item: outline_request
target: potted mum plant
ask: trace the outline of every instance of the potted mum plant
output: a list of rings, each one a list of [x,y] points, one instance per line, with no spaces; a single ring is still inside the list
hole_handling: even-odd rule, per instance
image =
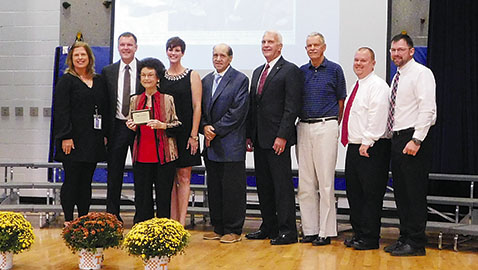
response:
[[[166,270],[170,258],[176,254],[183,253],[185,248],[188,245],[191,234],[178,222],[167,218],[154,218],[143,222],[135,224],[131,230],[127,234],[124,239],[123,246],[129,254],[134,255],[141,256],[145,264],[145,269],[150,270],[157,269]]]
[[[103,261],[103,250],[112,247],[119,247],[123,238],[123,226],[116,216],[108,213],[96,212],[91,212],[92,213],[79,217],[71,222],[63,229],[62,236],[67,246],[71,249],[73,253],[79,252],[80,256],[80,269],[100,269]]]
[[[22,214],[11,212],[0,212],[0,269],[11,269],[13,264],[13,254],[17,254],[30,248],[34,241],[34,237],[33,228],[30,222],[28,222]]]

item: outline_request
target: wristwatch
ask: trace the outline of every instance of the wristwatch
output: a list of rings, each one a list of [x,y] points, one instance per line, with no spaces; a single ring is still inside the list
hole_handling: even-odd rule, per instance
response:
[[[195,139],[193,140],[198,141],[199,140],[199,136],[192,136],[191,134],[190,138]]]
[[[412,140],[416,145],[420,146],[422,142],[421,140],[414,138],[412,138]]]

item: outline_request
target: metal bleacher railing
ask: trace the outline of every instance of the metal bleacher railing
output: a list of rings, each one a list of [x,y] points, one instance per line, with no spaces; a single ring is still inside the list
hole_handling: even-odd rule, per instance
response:
[[[11,163],[0,163],[0,167],[4,167],[4,181],[0,183],[0,211],[11,211],[40,213],[40,224],[45,225],[62,213],[59,203],[59,192],[62,182],[35,181],[31,182],[21,181],[16,181],[14,177],[14,168],[47,169],[53,169],[52,179],[57,179],[56,174],[60,173],[62,169],[61,163]],[[458,251],[458,241],[459,235],[472,236],[478,236],[478,198],[474,198],[474,183],[478,181],[478,175],[434,174],[429,174],[430,181],[461,181],[470,183],[470,197],[427,196],[429,214],[439,215],[441,221],[427,221],[427,231],[438,231],[438,248],[442,249],[442,242],[443,234],[454,234],[454,250]],[[209,211],[207,204],[207,175],[204,167],[193,167],[193,174],[204,175],[205,180],[199,184],[191,184],[190,206],[187,208],[191,218],[191,224],[195,225],[195,216],[201,216],[205,221]],[[39,189],[46,190],[46,202],[42,204],[20,204],[20,190]],[[256,188],[248,185],[247,189],[248,197],[247,217],[260,217],[260,212],[257,208],[258,203],[256,193]],[[382,220],[382,225],[395,227],[399,226],[398,218],[383,218]],[[434,205],[444,205],[455,206],[455,211],[451,213],[435,210]],[[91,206],[90,211],[105,211],[105,204],[95,204]],[[106,183],[92,183],[93,190],[106,190]],[[337,214],[338,222],[345,223],[350,222],[347,214]],[[134,212],[134,205],[121,205],[121,212]],[[335,190],[337,200],[347,197],[344,190]],[[394,198],[392,192],[386,192],[384,201],[393,202]],[[122,190],[133,190],[133,183],[125,183]],[[336,170],[336,178],[344,178],[344,170]],[[247,169],[247,176],[254,176],[254,169]],[[460,208],[468,210],[466,215],[460,215]],[[97,168],[106,168],[106,164],[100,162]],[[297,210],[297,217],[300,218],[300,212]],[[131,170],[131,166],[127,166],[126,170]],[[126,199],[133,200],[133,198],[125,197]],[[297,170],[293,174],[297,177]]]

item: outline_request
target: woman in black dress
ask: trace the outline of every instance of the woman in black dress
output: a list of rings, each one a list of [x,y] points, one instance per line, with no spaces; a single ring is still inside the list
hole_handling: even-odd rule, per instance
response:
[[[176,168],[175,185],[173,185],[171,205],[171,218],[176,220],[184,225],[186,217],[190,191],[190,183],[192,166],[201,165],[198,132],[201,114],[201,107],[202,87],[200,77],[198,73],[181,65],[181,59],[184,55],[186,45],[184,41],[178,37],[172,37],[167,41],[166,50],[170,65],[169,69],[165,73],[165,79],[162,83],[160,91],[173,96],[175,102],[176,110],[179,120],[182,124],[182,129],[176,138],[179,154],[179,158],[176,162]]]
[[[75,42],[68,54],[66,62],[68,66],[64,74],[59,80],[56,86],[54,96],[54,130],[56,150],[54,159],[63,163],[65,177],[60,193],[61,203],[65,217],[65,226],[73,219],[74,207],[76,204],[79,216],[88,214],[91,201],[91,183],[97,162],[105,160],[106,156],[105,142],[106,126],[104,117],[107,105],[106,90],[104,83],[94,70],[94,56],[88,44],[83,42]]]

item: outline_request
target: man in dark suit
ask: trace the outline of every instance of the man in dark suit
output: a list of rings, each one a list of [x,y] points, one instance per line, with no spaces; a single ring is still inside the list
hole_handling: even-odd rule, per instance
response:
[[[135,35],[129,32],[125,32],[118,37],[118,50],[122,60],[102,68],[102,75],[106,82],[108,90],[109,111],[107,116],[110,121],[107,149],[108,153],[107,161],[108,165],[107,188],[107,212],[115,215],[122,220],[119,214],[120,210],[121,192],[122,187],[125,163],[128,147],[132,149],[135,133],[126,127],[125,123],[128,116],[130,96],[145,91],[141,85],[139,76],[140,70],[140,63],[135,57],[135,53],[137,49],[137,39]]]
[[[250,106],[248,115],[247,136],[247,151],[254,151],[254,155],[256,178],[261,214],[263,221],[259,230],[245,235],[249,239],[261,239],[270,238],[272,245],[288,244],[297,242],[296,216],[294,188],[292,180],[290,148],[296,141],[295,123],[298,113],[303,85],[302,74],[297,66],[287,61],[281,56],[282,38],[278,32],[266,31],[262,39],[262,51],[267,63],[259,67],[254,71],[250,90]]]
[[[208,199],[211,221],[215,232],[207,233],[202,237],[206,240],[219,240],[223,243],[232,243],[240,241],[245,218],[246,204],[245,144],[246,140],[246,119],[248,108],[248,92],[249,80],[245,75],[230,66],[233,56],[232,48],[225,44],[219,44],[213,47],[213,62],[215,70],[204,77],[202,81],[203,88],[201,125],[200,129],[205,136],[205,146],[204,157],[207,173]]]

